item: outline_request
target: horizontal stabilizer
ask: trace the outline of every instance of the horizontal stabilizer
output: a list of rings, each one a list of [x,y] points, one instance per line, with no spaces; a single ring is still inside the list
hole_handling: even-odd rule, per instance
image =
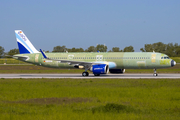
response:
[[[12,57],[24,58],[25,59],[29,57],[24,56],[14,56]]]

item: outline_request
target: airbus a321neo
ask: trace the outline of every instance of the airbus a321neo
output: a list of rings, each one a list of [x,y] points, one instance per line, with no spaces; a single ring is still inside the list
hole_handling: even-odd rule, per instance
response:
[[[127,69],[154,69],[154,73],[153,76],[158,76],[157,72],[156,74],[156,69],[172,67],[176,65],[176,62],[168,57],[167,55],[161,53],[149,52],[75,52],[69,53],[65,52],[57,53],[44,53],[40,48],[40,53],[32,44],[23,32],[22,30],[15,30],[15,33],[19,50],[20,54],[17,54],[13,56],[13,58],[26,62],[41,66],[57,68],[70,68],[74,67],[76,68],[85,69],[85,70],[82,74],[82,76],[87,76],[89,75],[88,70],[92,72],[93,72],[94,76],[98,76],[101,74],[107,74],[108,72],[113,73],[124,73],[126,68]]]

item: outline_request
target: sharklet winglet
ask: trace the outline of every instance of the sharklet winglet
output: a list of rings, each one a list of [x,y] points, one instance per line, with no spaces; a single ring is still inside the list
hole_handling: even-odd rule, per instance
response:
[[[40,50],[44,58],[47,59],[48,58],[40,48]]]

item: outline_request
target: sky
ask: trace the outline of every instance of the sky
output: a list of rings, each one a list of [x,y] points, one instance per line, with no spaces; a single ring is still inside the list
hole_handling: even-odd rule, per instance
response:
[[[27,0],[29,1],[21,0],[16,1],[14,0],[0,0],[0,46],[4,47],[6,53],[13,48],[18,48],[15,36],[14,30],[22,30],[35,47],[37,50],[42,49],[48,51],[52,51],[55,46],[60,46],[64,45],[68,48],[73,48],[71,47],[87,49],[90,46],[95,46],[98,44],[105,44],[110,51],[114,47],[119,47],[121,50],[128,46],[133,46],[136,52],[140,52],[140,48],[144,47],[145,44],[150,44],[158,42],[162,42],[166,44],[171,43],[176,43],[180,44],[180,0],[50,0]]]

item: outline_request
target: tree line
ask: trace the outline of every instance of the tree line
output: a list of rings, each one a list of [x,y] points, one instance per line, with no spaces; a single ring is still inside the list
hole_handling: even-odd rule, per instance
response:
[[[52,52],[98,52],[96,51],[103,52],[134,52],[134,50],[133,46],[128,46],[123,49],[121,49],[118,47],[113,47],[111,50],[107,51],[107,46],[102,44],[98,44],[97,46],[91,46],[86,49],[80,48],[74,48],[76,47],[70,48],[66,48],[66,46],[56,46],[54,47]],[[158,43],[149,44],[145,44],[143,48],[140,48],[140,51],[145,52],[153,52],[153,51],[162,53],[166,54],[171,57],[180,57],[180,45],[177,44],[179,43],[172,44],[174,43],[171,43],[165,44],[161,42],[156,42]],[[6,53],[5,54],[4,49],[1,45],[0,48],[0,57],[7,55],[11,56],[15,54],[19,54],[19,49],[12,49],[8,52]],[[48,52],[50,51],[46,51],[44,52]]]
[[[70,49],[66,48],[66,46],[58,46],[54,47],[52,52],[98,52],[96,51],[103,52],[107,52],[107,47],[108,46],[101,44],[96,45],[98,46],[91,46],[84,50],[83,48],[74,48],[74,47]],[[127,46],[129,47],[126,47],[122,50],[121,51],[119,47],[113,47],[111,51],[110,49],[108,52],[134,52],[134,48],[131,46]]]
[[[7,57],[8,56],[12,56],[16,54],[19,54],[19,49],[12,49],[8,52],[7,53],[3,52],[6,50],[1,46],[0,47],[0,58]],[[7,56],[6,57],[6,55],[7,55]]]
[[[143,52],[152,52],[153,51],[162,53],[166,54],[170,57],[180,57],[180,45],[177,44],[179,43],[172,44],[174,43],[171,43],[165,44],[161,42],[156,42],[158,43],[149,44],[145,44],[144,48],[140,48],[140,50]]]

